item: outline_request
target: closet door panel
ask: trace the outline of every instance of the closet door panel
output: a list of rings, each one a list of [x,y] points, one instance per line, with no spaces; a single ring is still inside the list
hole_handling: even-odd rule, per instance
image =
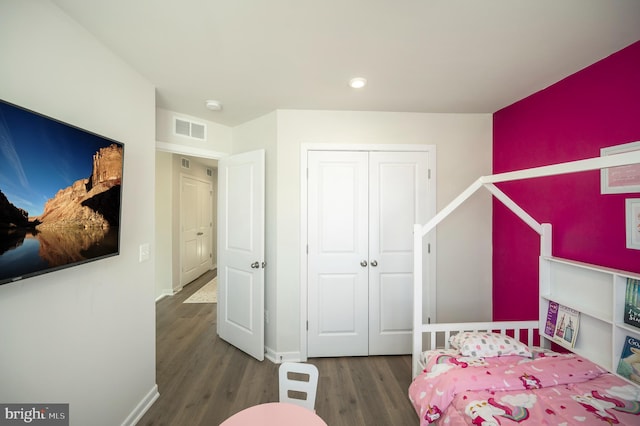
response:
[[[360,264],[367,259],[368,235],[367,219],[368,209],[368,175],[367,153],[357,152],[328,152],[310,151],[308,158],[308,260],[308,357],[366,355],[368,351],[368,279],[366,266]]]
[[[428,152],[371,152],[370,157],[369,177],[370,193],[369,226],[369,355],[394,354],[407,354],[411,352],[411,339],[413,298],[412,291],[413,263],[413,224],[424,223],[427,218],[427,210],[425,205],[428,199]]]

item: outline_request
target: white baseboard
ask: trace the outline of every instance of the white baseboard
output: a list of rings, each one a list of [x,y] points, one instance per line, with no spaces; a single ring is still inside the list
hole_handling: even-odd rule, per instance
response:
[[[158,390],[157,383],[148,393],[138,404],[125,420],[121,426],[135,426],[137,423],[153,404],[160,396]]]
[[[285,352],[279,353],[274,351],[270,348],[266,347],[265,350],[265,358],[266,358],[274,363],[279,364],[283,362],[301,362],[302,360],[300,352]]]
[[[168,296],[172,296],[176,293],[174,291],[168,290],[164,290],[156,299],[155,301],[157,302]]]

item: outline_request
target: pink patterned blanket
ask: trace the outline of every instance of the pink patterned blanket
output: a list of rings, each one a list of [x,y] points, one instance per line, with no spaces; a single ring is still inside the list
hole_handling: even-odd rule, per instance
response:
[[[547,425],[594,425],[603,424],[640,425],[640,389],[605,371],[593,363],[575,354],[537,353],[535,359],[513,356],[482,358],[470,358],[439,352],[428,358],[425,371],[412,382],[409,389],[409,397],[420,418],[420,425],[425,426],[435,422],[448,425],[478,425],[485,426],[508,425],[521,423]]]

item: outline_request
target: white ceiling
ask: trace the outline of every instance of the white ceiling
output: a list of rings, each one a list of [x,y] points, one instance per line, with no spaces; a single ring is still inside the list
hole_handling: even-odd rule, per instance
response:
[[[418,112],[490,113],[544,88],[640,39],[640,1],[636,0],[112,0],[52,0],[56,4],[157,87],[158,107],[233,126],[278,109],[310,109]],[[351,89],[346,83],[353,76],[364,76],[370,83],[362,90]],[[204,105],[206,99],[220,100],[224,109],[218,113],[207,110]]]

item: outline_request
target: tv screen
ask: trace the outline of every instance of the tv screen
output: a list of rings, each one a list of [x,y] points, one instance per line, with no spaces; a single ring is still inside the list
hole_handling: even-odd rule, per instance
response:
[[[119,254],[121,206],[124,144],[61,122],[7,102],[0,100],[0,285],[41,274]]]

